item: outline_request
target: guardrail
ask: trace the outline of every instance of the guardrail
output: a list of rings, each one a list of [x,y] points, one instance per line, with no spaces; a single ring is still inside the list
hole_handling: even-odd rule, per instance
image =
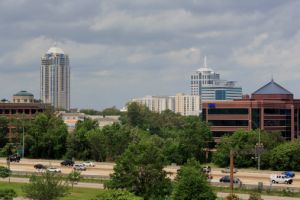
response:
[[[269,190],[284,191],[296,192],[300,192],[300,188],[298,187],[294,187],[290,185],[280,184],[274,184],[270,183],[270,185],[263,185],[263,183],[262,182],[258,182],[256,186],[256,184],[234,184],[234,188],[244,189],[249,190]],[[211,185],[217,187],[229,187],[229,183],[214,182],[210,182]]]
[[[109,176],[97,175],[80,175],[84,178],[91,179],[107,180],[111,179],[110,178]],[[12,176],[30,176],[34,174],[38,174],[41,172],[33,172],[17,171],[12,171]],[[62,173],[63,176],[67,176],[67,174]]]

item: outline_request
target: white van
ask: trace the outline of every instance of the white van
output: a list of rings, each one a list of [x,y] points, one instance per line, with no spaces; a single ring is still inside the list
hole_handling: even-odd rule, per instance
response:
[[[274,174],[270,176],[270,181],[273,183],[281,183],[292,184],[293,180],[293,179],[285,175],[279,174]]]

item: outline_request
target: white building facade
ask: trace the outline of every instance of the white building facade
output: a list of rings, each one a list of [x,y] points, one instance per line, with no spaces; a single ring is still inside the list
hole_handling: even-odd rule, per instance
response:
[[[41,100],[45,103],[49,103],[53,105],[57,109],[61,109],[70,110],[70,74],[69,57],[61,48],[54,46],[49,49],[46,54],[43,55],[41,59],[40,78],[40,94]]]
[[[163,111],[168,110],[175,111],[175,97],[169,96],[146,96],[144,97],[138,98],[134,98],[129,102],[136,102],[140,104],[144,105],[149,108],[150,111],[161,113]]]
[[[204,64],[203,68],[198,69],[195,74],[191,75],[191,95],[197,95],[201,96],[201,101],[206,100],[224,100],[241,99],[242,97],[242,88],[236,85],[235,81],[231,81],[221,80],[220,78],[220,74],[215,73],[212,69],[207,67],[206,60],[206,58],[204,58]]]
[[[183,93],[177,93],[175,97],[175,112],[178,113],[179,113],[184,116],[199,116],[200,108],[200,96],[198,95],[187,95]]]

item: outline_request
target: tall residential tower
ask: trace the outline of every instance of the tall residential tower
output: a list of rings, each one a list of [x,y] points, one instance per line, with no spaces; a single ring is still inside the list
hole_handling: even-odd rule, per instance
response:
[[[53,105],[57,109],[61,109],[70,110],[70,77],[69,56],[61,49],[55,45],[49,49],[45,55],[41,57],[40,80],[40,90],[41,100],[45,103],[49,103]]]
[[[205,56],[204,61],[204,66],[196,71],[196,73],[191,76],[191,95],[199,95],[201,99],[201,101],[206,100],[224,100],[241,99],[242,97],[242,88],[236,85],[234,81],[230,81],[222,80],[220,78],[220,74],[215,73],[212,69],[207,67],[206,58]]]

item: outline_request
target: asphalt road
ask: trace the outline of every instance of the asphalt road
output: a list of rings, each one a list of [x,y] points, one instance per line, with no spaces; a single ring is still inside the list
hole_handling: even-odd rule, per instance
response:
[[[26,172],[38,172],[32,165],[40,163],[45,165],[58,167],[63,171],[61,172],[67,174],[72,171],[72,167],[61,167],[60,164],[61,160],[54,160],[32,159],[21,159],[20,163],[16,163],[12,162],[10,165],[11,170],[15,171]],[[244,170],[240,170],[234,175],[239,177],[243,184],[256,185],[260,182],[263,182],[264,186],[270,186],[270,178],[269,178],[271,174],[279,173],[281,172],[263,170],[259,171],[255,170]],[[106,162],[95,162],[96,167],[90,167],[85,171],[82,172],[82,175],[99,176],[108,178],[111,173],[113,173],[113,168],[115,164]],[[276,186],[281,186],[285,188],[290,187],[295,187],[300,189],[300,173],[296,171],[296,176],[295,176],[293,184],[289,185],[283,184],[276,184]],[[212,168],[212,174],[213,178],[212,182],[218,182],[221,177],[225,175],[230,175],[228,174],[222,173],[220,168]],[[177,170],[181,167],[178,166],[168,166],[164,169],[171,174],[170,175],[171,179],[175,178]],[[0,165],[5,166],[7,165],[5,158],[0,158]]]

